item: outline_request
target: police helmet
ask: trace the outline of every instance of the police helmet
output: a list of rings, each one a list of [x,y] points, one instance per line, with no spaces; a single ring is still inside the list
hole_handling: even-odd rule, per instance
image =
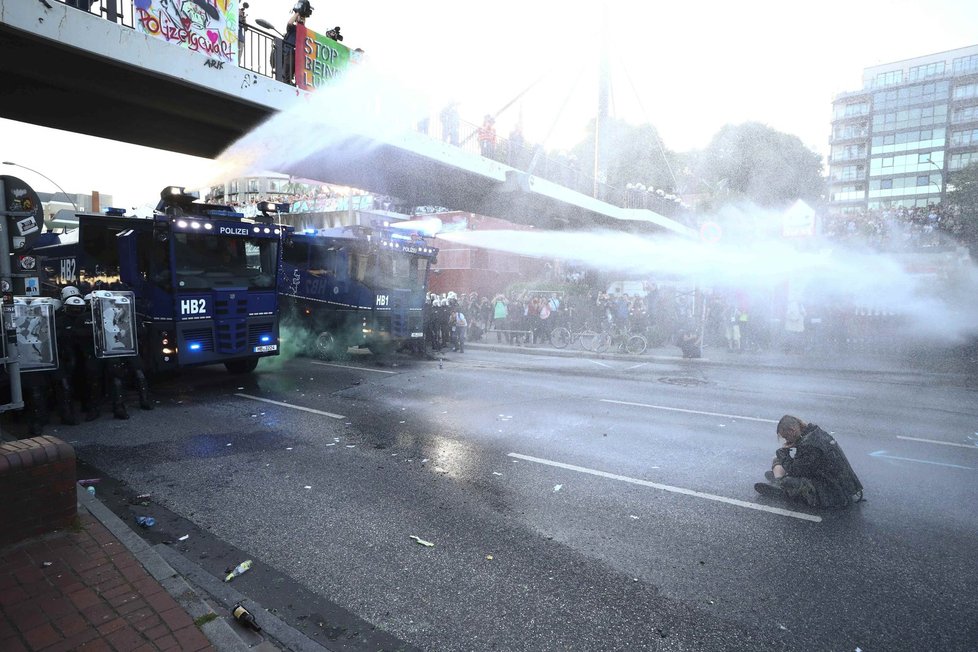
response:
[[[91,292],[87,294],[86,294],[82,297],[84,302],[89,302],[91,301],[93,297],[93,293]]]
[[[98,298],[107,298],[111,299],[114,296],[112,292],[107,290],[96,290],[91,293],[90,297],[85,297],[87,301],[91,297]]]
[[[84,307],[85,303],[84,299],[80,296],[74,295],[76,296],[71,296],[64,300],[64,307]]]
[[[68,297],[75,296],[81,296],[81,293],[76,286],[65,286],[61,291],[61,297],[62,301],[66,300]]]

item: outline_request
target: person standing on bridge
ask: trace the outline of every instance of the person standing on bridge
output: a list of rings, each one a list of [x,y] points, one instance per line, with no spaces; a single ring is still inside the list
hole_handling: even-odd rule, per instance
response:
[[[295,5],[287,25],[285,35],[283,41],[283,72],[284,76],[283,80],[287,83],[294,85],[296,36],[297,24],[304,24],[306,18],[304,8],[300,2]],[[311,7],[307,10],[311,14]],[[309,6],[307,1],[304,6]]]
[[[806,423],[794,416],[785,415],[780,419],[776,430],[779,438],[783,440],[785,445],[778,449],[770,471],[765,473],[768,482],[755,484],[755,491],[766,496],[801,500],[811,507],[841,508],[863,500],[863,487],[835,438],[814,424]]]
[[[491,115],[487,114],[482,125],[478,131],[478,139],[482,156],[491,159],[495,157],[496,133],[494,123],[494,119]]]

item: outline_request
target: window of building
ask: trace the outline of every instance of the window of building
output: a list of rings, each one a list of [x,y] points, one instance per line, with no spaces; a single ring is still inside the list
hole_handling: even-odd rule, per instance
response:
[[[978,83],[971,83],[955,86],[953,96],[955,100],[967,99],[978,96]]]
[[[247,181],[247,192],[252,193],[259,193],[259,179],[255,178],[249,178]]]
[[[978,153],[974,152],[966,152],[968,153],[952,154],[949,161],[949,170],[960,170],[967,166],[973,162],[978,162]]]
[[[968,107],[961,107],[954,110],[952,114],[952,123],[958,123],[969,122],[978,120],[978,106],[970,106]]]
[[[239,191],[239,184],[237,180],[233,180],[228,183],[228,193],[232,195],[236,195]]]
[[[903,71],[901,70],[892,71],[878,74],[875,81],[875,87],[883,87],[901,83],[903,80]]]
[[[966,146],[974,144],[978,144],[978,129],[970,129],[972,130],[956,131],[952,132],[950,145],[953,147],[958,146]]]
[[[936,76],[943,75],[945,71],[945,61],[941,61],[924,65],[913,67],[909,69],[909,80],[912,81]]]
[[[930,163],[931,161],[931,156],[930,152],[925,154],[918,154],[918,163]]]
[[[953,74],[958,75],[974,72],[978,72],[978,54],[964,57],[960,57],[953,60],[952,68]]]
[[[893,178],[883,179],[880,182],[880,188],[885,189],[892,189],[893,185]]]
[[[930,181],[929,175],[918,175],[916,178],[916,185],[919,187],[929,185]]]

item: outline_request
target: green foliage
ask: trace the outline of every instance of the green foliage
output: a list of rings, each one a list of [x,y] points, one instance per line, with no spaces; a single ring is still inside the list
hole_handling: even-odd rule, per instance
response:
[[[950,185],[954,188],[948,191],[946,202],[957,209],[956,226],[956,234],[970,249],[973,255],[978,252],[978,163],[972,163],[964,168],[950,175]]]
[[[600,145],[605,155],[603,162],[609,186],[622,189],[629,183],[640,183],[652,187],[673,190],[675,186],[669,166],[675,167],[675,155],[660,146],[661,140],[655,127],[650,124],[635,126],[616,119],[609,118],[604,132],[600,134]],[[573,153],[590,176],[593,167],[596,120],[589,124],[587,138],[572,149]]]
[[[761,206],[784,207],[801,198],[813,204],[824,194],[825,188],[820,155],[804,146],[796,136],[780,132],[760,123],[751,122],[738,125],[727,125],[717,133],[695,163],[694,173],[716,192],[722,189],[730,199],[747,199]]]

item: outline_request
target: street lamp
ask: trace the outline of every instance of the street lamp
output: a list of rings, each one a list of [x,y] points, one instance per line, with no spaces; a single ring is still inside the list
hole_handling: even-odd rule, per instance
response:
[[[940,174],[941,183],[937,184],[932,181],[929,182],[930,184],[935,186],[938,188],[939,198],[939,203],[943,201],[943,198],[945,190],[945,172],[943,168],[939,166],[932,160],[928,158],[927,163],[928,163],[937,169]]]
[[[51,178],[40,172],[31,168],[13,162],[3,161],[1,165],[6,165],[18,167],[34,173],[42,177],[52,183],[68,200],[74,208],[76,213],[80,211],[76,203],[73,201],[65,190]]]
[[[285,37],[282,33],[277,30],[270,22],[264,19],[259,18],[255,21],[258,26],[271,30],[280,36],[284,39]]]

